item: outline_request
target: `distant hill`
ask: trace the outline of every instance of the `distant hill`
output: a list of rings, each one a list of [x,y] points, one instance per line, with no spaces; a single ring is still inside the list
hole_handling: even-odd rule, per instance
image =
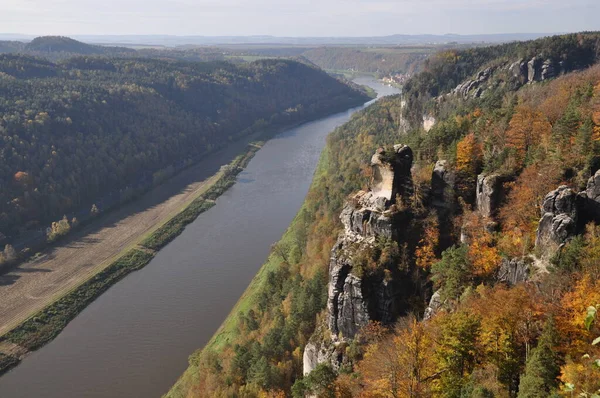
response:
[[[23,51],[24,47],[25,47],[25,43],[17,41],[0,41],[0,53],[8,53],[19,52]]]
[[[461,35],[452,34],[438,35],[397,35],[366,37],[288,37],[266,36],[186,36],[164,35],[86,35],[74,36],[75,39],[88,43],[101,44],[109,44],[126,46],[153,45],[171,46],[192,45],[261,44],[307,45],[311,46],[334,45],[399,45],[432,44],[465,43],[497,43],[521,40],[529,40],[552,35],[551,33],[511,33],[507,34]],[[25,41],[33,39],[33,36],[10,34],[0,34],[0,40],[18,40]]]
[[[107,47],[87,44],[67,37],[59,36],[42,36],[34,39],[24,47],[24,51],[30,53],[64,53],[82,55],[105,55],[127,53],[135,53],[135,50],[130,49],[123,47]]]

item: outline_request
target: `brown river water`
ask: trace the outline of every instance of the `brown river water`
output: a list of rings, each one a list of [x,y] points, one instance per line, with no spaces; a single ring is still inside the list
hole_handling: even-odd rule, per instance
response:
[[[176,239],[160,251],[145,268],[131,274],[111,288],[76,317],[55,340],[25,358],[19,366],[0,378],[0,398],[67,398],[158,397],[167,392],[187,367],[188,356],[207,343],[223,321],[267,257],[271,245],[279,239],[299,209],[309,188],[327,134],[348,120],[353,113],[364,107],[358,107],[285,131],[268,141],[239,176],[236,184],[217,200],[216,206],[201,215]],[[399,90],[367,77],[355,79],[357,83],[370,86],[381,96],[397,94]]]

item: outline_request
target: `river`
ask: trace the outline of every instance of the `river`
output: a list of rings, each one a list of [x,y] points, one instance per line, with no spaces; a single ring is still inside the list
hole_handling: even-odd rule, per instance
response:
[[[208,341],[226,317],[268,255],[271,244],[279,239],[299,209],[309,188],[327,134],[348,120],[353,113],[364,107],[357,107],[283,132],[267,142],[238,177],[237,183],[217,200],[216,206],[199,216],[183,233],[167,246],[142,270],[131,274],[111,288],[74,319],[55,340],[25,358],[19,366],[0,378],[0,398],[66,398],[158,397],[167,392],[187,367],[188,356]],[[354,80],[376,90],[379,97],[399,93],[398,89],[384,85],[373,79],[364,77]]]

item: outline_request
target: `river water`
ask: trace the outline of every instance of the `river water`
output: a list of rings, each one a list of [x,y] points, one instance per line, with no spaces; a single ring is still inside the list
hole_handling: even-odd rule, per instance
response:
[[[55,340],[25,358],[19,366],[0,378],[0,398],[67,398],[159,397],[169,389],[186,368],[188,356],[208,341],[226,317],[268,255],[271,244],[279,239],[299,209],[309,188],[327,134],[348,120],[353,113],[364,107],[359,107],[287,130],[267,142],[238,177],[237,183],[217,200],[217,205],[197,218],[183,233],[167,246],[142,270],[131,274],[111,288],[76,317]],[[395,94],[400,90],[382,84],[371,78],[357,78],[355,82],[373,87],[380,96]]]

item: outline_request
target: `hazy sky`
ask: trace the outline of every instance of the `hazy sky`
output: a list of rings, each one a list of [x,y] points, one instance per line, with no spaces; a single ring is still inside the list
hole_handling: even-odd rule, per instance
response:
[[[600,30],[600,0],[338,0],[97,0],[0,0],[0,33],[51,34],[73,35],[78,34],[163,34],[186,35],[266,35],[289,36],[366,36],[395,34],[446,33],[527,33],[566,32],[586,30]]]

